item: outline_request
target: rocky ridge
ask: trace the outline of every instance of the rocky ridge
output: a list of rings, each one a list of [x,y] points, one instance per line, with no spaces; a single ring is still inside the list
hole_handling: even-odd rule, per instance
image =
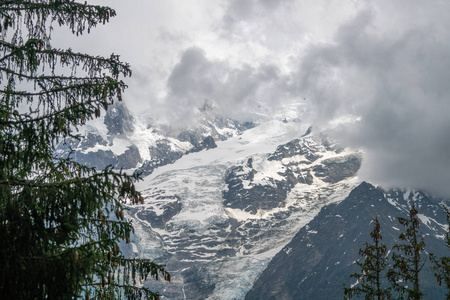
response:
[[[157,122],[144,116],[133,116],[128,110],[124,102],[118,102],[110,106],[103,117],[92,121],[82,128],[79,139],[61,142],[57,148],[57,154],[64,156],[70,153],[75,160],[88,166],[102,169],[108,166],[142,172],[144,176],[152,173],[155,168],[173,163],[184,155],[206,149],[212,149],[216,147],[216,141],[221,141],[240,134],[244,131],[254,126],[252,122],[242,123],[219,116],[210,108],[203,108],[197,111],[197,120],[193,126],[182,129],[176,129],[166,124]]]
[[[399,242],[398,237],[402,229],[396,217],[407,217],[413,202],[419,210],[420,228],[429,251],[435,253],[438,257],[447,255],[448,251],[445,245],[444,237],[446,230],[446,216],[441,206],[442,199],[435,199],[419,191],[395,189],[387,191],[375,187],[368,183],[364,182],[352,190],[346,199],[339,203],[331,204],[323,208],[317,216],[297,233],[293,239],[275,256],[256,282],[244,299],[343,299],[343,284],[350,286],[356,284],[355,279],[350,279],[350,275],[360,270],[355,261],[360,260],[359,249],[363,247],[365,241],[371,241],[369,233],[373,228],[373,218],[377,216],[381,225],[382,242],[391,250],[394,244]],[[426,299],[445,299],[445,288],[439,287],[432,273],[430,262],[427,261],[421,272],[421,287]]]

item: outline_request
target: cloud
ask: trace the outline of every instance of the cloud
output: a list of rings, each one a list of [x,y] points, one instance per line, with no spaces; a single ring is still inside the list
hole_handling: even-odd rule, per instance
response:
[[[134,71],[133,77],[127,81],[130,87],[125,95],[130,111],[142,113],[146,108],[152,117],[163,117],[181,124],[193,118],[193,110],[207,101],[228,116],[241,119],[252,118],[251,112],[260,104],[275,113],[279,107],[306,97],[313,108],[316,128],[333,128],[335,138],[356,148],[366,148],[366,157],[360,174],[362,178],[387,186],[411,186],[450,196],[450,157],[449,91],[450,49],[450,2],[437,0],[301,0],[237,0],[227,1],[211,0],[159,1],[155,0],[141,1],[97,0],[116,9],[118,14],[107,26],[100,26],[87,35],[72,39],[67,36],[67,31],[55,31],[54,39],[57,47],[71,47],[76,51],[105,55],[114,52],[130,63]],[[341,120],[360,120],[355,122],[336,125]]]
[[[236,20],[244,20],[250,18],[256,14],[261,14],[259,13],[270,11],[279,7],[280,6],[292,1],[293,0],[231,0],[228,4],[227,11],[227,15]]]
[[[214,106],[218,112],[235,119],[248,120],[261,104],[270,110],[276,110],[277,106],[286,104],[290,100],[290,96],[285,86],[288,79],[280,73],[279,69],[275,65],[267,64],[262,64],[256,67],[245,64],[235,68],[225,61],[208,59],[205,52],[201,48],[192,47],[185,50],[182,54],[179,62],[174,67],[167,81],[168,91],[167,106],[170,110],[171,118],[178,123],[191,120],[194,115],[194,109],[201,107],[206,101]]]
[[[310,48],[298,71],[296,88],[305,92],[315,108],[317,124],[325,128],[329,121],[348,115],[361,118],[359,122],[342,124],[333,130],[334,136],[352,146],[365,148],[366,156],[360,173],[362,177],[388,187],[397,186],[421,188],[440,195],[450,196],[450,172],[446,171],[450,168],[450,85],[450,34],[441,28],[448,28],[450,19],[442,13],[450,8],[435,1],[425,3],[417,2],[414,9],[403,0],[393,7],[388,1],[379,1],[370,5],[349,22],[339,28],[332,42]],[[390,22],[387,26],[386,19]]]
[[[121,56],[122,60],[130,63],[133,70],[133,77],[126,80],[129,87],[124,98],[129,104],[130,111],[140,113],[145,110],[154,115],[164,115],[167,111],[169,118],[173,113],[170,103],[183,104],[187,115],[205,98],[215,99],[229,114],[244,116],[252,104],[259,98],[268,105],[272,105],[276,101],[290,101],[292,97],[301,98],[289,92],[286,81],[294,60],[298,59],[298,54],[310,41],[320,37],[344,19],[349,1],[335,1],[319,3],[315,0],[296,1],[288,0],[267,1],[261,0],[249,0],[224,2],[217,0],[187,0],[182,3],[173,0],[161,1],[154,0],[125,2],[117,0],[97,0],[98,3],[110,6],[117,10],[117,15],[106,26],[99,26],[88,35],[73,37],[67,35],[67,30],[55,30],[54,39],[56,47],[70,47],[76,51],[108,56],[112,52]],[[185,50],[195,48],[203,50],[204,61],[196,61],[197,67],[203,66],[206,72],[217,74],[212,77],[195,74],[210,84],[218,84],[220,87],[212,87],[205,91],[206,85],[186,79],[184,83],[193,85],[189,89],[190,95],[182,102],[175,83],[183,84],[181,73],[176,81],[176,68],[189,67],[190,72],[195,73],[194,63]],[[326,19],[321,16],[327,14],[326,23],[316,24],[321,20]],[[225,103],[237,104],[231,109]],[[267,99],[271,94],[274,98],[272,102]],[[268,74],[277,78],[267,79]],[[176,108],[181,117],[183,113]],[[199,95],[193,96],[196,91]]]

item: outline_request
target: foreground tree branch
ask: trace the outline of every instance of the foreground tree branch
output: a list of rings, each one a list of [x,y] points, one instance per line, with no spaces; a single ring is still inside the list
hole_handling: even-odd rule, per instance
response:
[[[144,287],[141,283],[151,277],[170,281],[170,276],[164,268],[149,259],[125,258],[119,246],[123,243],[129,243],[134,231],[131,223],[124,216],[125,204],[143,203],[143,199],[133,183],[140,178],[138,174],[128,175],[111,167],[99,171],[72,161],[70,156],[60,157],[55,154],[55,147],[62,141],[77,137],[74,130],[88,120],[100,116],[100,111],[115,101],[121,101],[126,85],[121,79],[131,75],[130,67],[115,55],[106,58],[52,47],[51,34],[53,26],[67,26],[72,33],[78,35],[108,21],[116,12],[111,8],[80,3],[69,0],[10,0],[0,2],[0,241],[0,299],[98,299],[102,298],[121,299],[159,299],[159,294]],[[29,105],[28,111],[18,108]],[[64,70],[59,75],[56,70]]]

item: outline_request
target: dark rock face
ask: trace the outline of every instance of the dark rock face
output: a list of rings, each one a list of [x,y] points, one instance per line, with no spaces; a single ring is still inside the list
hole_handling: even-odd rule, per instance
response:
[[[268,158],[268,160],[280,160],[284,158],[292,157],[298,155],[302,155],[305,159],[304,163],[310,163],[320,158],[321,157],[320,153],[321,148],[319,144],[313,143],[304,143],[305,139],[296,139],[286,144],[278,146],[275,152],[271,154]]]
[[[204,138],[203,139],[201,142],[197,141],[194,142],[195,146],[190,150],[187,152],[190,153],[199,152],[205,149],[212,149],[217,147],[217,146],[213,137],[212,136],[208,136]]]
[[[98,150],[100,151],[92,152],[87,150],[93,148],[98,145],[103,146],[107,146],[108,142],[103,139],[99,134],[93,132],[89,132],[80,140],[76,140],[66,141],[58,146],[57,151],[60,155],[64,157],[70,153],[72,149],[78,149],[71,154],[75,160],[90,167],[104,168],[109,165],[114,165],[118,163],[116,156],[110,151]]]
[[[88,132],[86,136],[80,141],[76,141],[75,143],[78,148],[82,150],[87,150],[87,149],[95,147],[96,145],[107,146],[108,143],[98,134],[92,133],[93,132]]]
[[[67,154],[70,152],[70,148],[75,149],[73,156],[75,160],[90,167],[95,167],[98,169],[103,169],[108,166],[113,166],[117,168],[123,168],[127,169],[136,167],[142,160],[141,156],[138,149],[135,145],[131,144],[125,152],[118,155],[109,150],[103,150],[114,143],[114,139],[118,138],[127,140],[127,135],[132,133],[134,129],[132,123],[132,119],[124,102],[118,102],[108,108],[104,121],[108,131],[108,136],[105,140],[97,131],[89,131],[79,140],[74,140],[69,142],[70,146],[62,144],[58,146],[58,150]],[[103,147],[103,149],[94,149],[99,146]]]
[[[118,158],[112,151],[108,150],[107,151],[101,150],[97,150],[99,151],[86,153],[80,152],[76,152],[74,156],[75,160],[90,167],[95,167],[99,169],[103,169],[110,165],[116,166],[118,162]]]
[[[212,136],[208,136],[204,138],[202,143],[204,148],[207,149],[212,149],[217,147],[217,146],[213,137]]]
[[[150,147],[150,154],[152,158],[152,162],[154,163],[154,166],[158,166],[172,163],[183,155],[183,153],[179,152],[175,152],[171,150],[170,143],[170,141],[166,140],[161,140],[156,142],[156,146],[152,147]]]
[[[202,147],[201,143],[206,144],[211,141],[210,138],[211,138],[215,141],[223,141],[233,136],[232,131],[240,133],[251,128],[255,127],[255,124],[251,122],[247,122],[241,123],[224,118],[220,116],[215,116],[207,115],[208,122],[203,126],[194,130],[195,129],[189,129],[183,130],[176,135],[171,135],[182,141],[189,142],[199,151],[206,147]],[[218,132],[218,129],[230,129],[231,131],[227,130],[221,131],[223,132]]]
[[[108,150],[98,150],[94,152],[89,152],[85,153],[81,152],[76,152],[74,158],[79,162],[91,167],[95,167],[99,169],[103,169],[108,166],[113,166],[116,168],[122,168],[126,169],[135,167],[138,163],[142,162],[139,151],[137,147],[132,144],[125,152],[120,155],[115,155],[112,151]]]
[[[161,215],[157,215],[154,211],[145,210],[137,213],[137,215],[140,219],[148,221],[154,228],[164,228],[167,222],[168,222],[176,215],[181,211],[182,207],[179,197],[175,201],[168,201],[160,208],[164,211]],[[160,197],[159,199],[165,200],[164,197]]]
[[[188,131],[184,131],[183,137],[184,141],[189,141],[194,147],[190,150],[186,152],[172,150],[170,143],[172,143],[167,139],[158,140],[155,146],[150,147],[149,152],[150,150],[151,159],[147,161],[140,167],[140,171],[145,175],[151,174],[155,168],[165,165],[173,163],[184,155],[190,153],[202,151],[202,150],[216,148],[217,146],[215,142],[213,137],[209,136],[205,137],[200,143],[197,139],[197,136],[188,134]]]
[[[352,191],[348,197],[340,203],[327,206],[307,225],[301,229],[288,245],[274,257],[267,268],[261,275],[245,299],[343,299],[342,285],[350,286],[356,282],[348,276],[360,269],[354,262],[359,259],[359,248],[362,248],[365,241],[371,241],[369,233],[373,228],[372,220],[377,215],[381,225],[383,242],[390,249],[397,242],[399,233],[404,228],[396,221],[397,216],[407,217],[411,202],[419,208],[419,213],[429,218],[420,218],[428,222],[421,224],[420,229],[423,233],[427,249],[439,256],[446,255],[447,251],[442,236],[445,232],[441,225],[446,223],[445,215],[438,201],[420,192],[411,193],[399,190],[385,191],[364,182]],[[421,273],[421,287],[427,295],[427,299],[444,299],[445,290],[438,286],[430,269],[431,264],[427,263]]]
[[[259,209],[268,210],[278,207],[281,207],[285,205],[285,201],[287,194],[298,181],[297,179],[290,170],[286,170],[285,175],[286,180],[277,180],[269,179],[268,184],[266,185],[255,185],[249,188],[244,188],[244,181],[252,181],[257,171],[253,169],[246,173],[241,165],[228,170],[225,176],[225,182],[228,186],[228,190],[223,193],[225,207],[236,208],[255,214]]]
[[[284,207],[287,195],[298,182],[310,185],[314,183],[314,176],[327,183],[336,183],[351,177],[355,176],[361,165],[362,156],[359,152],[327,159],[321,159],[327,151],[337,153],[341,151],[323,138],[317,141],[309,137],[305,137],[300,139],[296,139],[286,144],[278,146],[276,151],[267,156],[267,162],[280,162],[284,171],[279,171],[271,177],[267,177],[264,184],[254,183],[254,178],[260,172],[254,168],[252,159],[248,160],[246,164],[230,168],[225,175],[225,181],[228,189],[223,192],[224,203],[226,207],[240,209],[255,214],[260,210],[269,210],[279,207]]]
[[[155,168],[165,165],[173,163],[184,155],[184,153],[180,151],[173,151],[170,145],[170,141],[166,139],[162,140],[156,141],[156,145],[149,148],[151,159],[143,163],[144,164],[140,167],[140,171],[145,175],[151,174]]]
[[[181,132],[180,132],[177,137],[180,141],[183,141],[191,143],[194,147],[195,148],[200,147],[200,142],[202,139],[202,137],[200,133],[190,130],[185,130]]]
[[[104,118],[104,122],[108,130],[108,135],[114,136],[121,135],[132,132],[134,128],[132,124],[132,119],[126,106],[123,102],[116,102],[115,104],[109,107]]]
[[[141,157],[138,148],[134,145],[132,145],[128,147],[128,148],[124,153],[118,156],[117,157],[118,163],[117,161],[116,167],[118,168],[122,168],[126,169],[133,168],[137,165],[142,162],[142,158]]]
[[[358,154],[352,154],[342,157],[323,160],[322,165],[313,168],[314,173],[315,171],[315,176],[320,177],[324,181],[330,183],[335,183],[340,181],[346,178],[355,176],[361,165],[362,156]]]
[[[311,134],[312,130],[312,126],[310,126],[310,128],[309,126],[307,130],[302,136],[302,137],[309,136],[307,135]]]

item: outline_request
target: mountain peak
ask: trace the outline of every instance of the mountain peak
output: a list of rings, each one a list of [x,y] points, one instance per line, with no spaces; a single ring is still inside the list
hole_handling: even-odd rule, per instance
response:
[[[134,129],[131,116],[125,103],[122,101],[120,102],[116,102],[112,105],[108,107],[105,118],[104,119],[104,123],[107,127],[108,135],[113,136],[124,135],[132,133]]]

